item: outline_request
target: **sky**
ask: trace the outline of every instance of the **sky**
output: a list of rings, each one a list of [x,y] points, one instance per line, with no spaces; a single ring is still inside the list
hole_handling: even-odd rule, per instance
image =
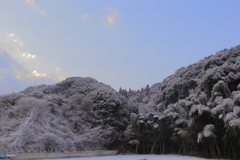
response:
[[[28,87],[43,84],[55,84],[69,77],[91,77],[101,82],[111,86],[118,91],[120,87],[127,89],[131,88],[135,90],[161,81],[168,76],[174,73],[180,67],[185,67],[221,50],[226,48],[230,48],[240,44],[240,8],[240,0],[234,0],[223,1],[215,0],[148,0],[45,0],[0,0],[0,95],[21,91]]]

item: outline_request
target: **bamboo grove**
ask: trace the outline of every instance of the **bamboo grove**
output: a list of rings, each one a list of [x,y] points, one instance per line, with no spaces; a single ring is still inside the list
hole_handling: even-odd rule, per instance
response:
[[[218,158],[228,157],[233,158],[240,158],[240,67],[240,45],[229,49],[225,49],[198,62],[187,67],[183,67],[178,70],[172,75],[166,78],[163,82],[156,84],[151,87],[147,86],[142,90],[130,95],[128,106],[130,111],[130,123],[125,132],[126,138],[134,147],[136,153],[147,154],[161,154],[168,153]]]

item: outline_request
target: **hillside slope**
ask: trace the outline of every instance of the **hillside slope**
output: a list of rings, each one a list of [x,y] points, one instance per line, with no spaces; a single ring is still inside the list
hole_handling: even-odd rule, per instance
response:
[[[4,150],[8,153],[45,152],[68,152],[88,150],[96,150],[103,149],[114,141],[120,137],[128,122],[128,112],[125,99],[122,96],[109,86],[101,83],[91,78],[83,78],[76,77],[72,78],[69,78],[55,85],[42,85],[28,88],[21,92],[2,96],[0,98],[0,150]]]
[[[135,108],[130,111],[130,124],[125,132],[128,142],[135,146],[136,152],[141,153],[171,153],[192,154],[201,156],[218,157],[226,156],[231,157],[240,157],[238,150],[240,149],[240,71],[240,45],[229,49],[225,49],[200,61],[189,66],[180,68],[172,75],[166,78],[162,82],[138,91],[132,92],[132,96],[127,96],[129,107]],[[130,95],[128,92],[122,95]],[[145,106],[143,111],[142,106]]]

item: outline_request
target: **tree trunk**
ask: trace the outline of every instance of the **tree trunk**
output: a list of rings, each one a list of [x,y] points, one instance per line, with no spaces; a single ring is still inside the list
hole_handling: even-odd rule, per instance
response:
[[[139,144],[136,144],[136,146],[135,153],[138,154],[138,152]]]
[[[154,141],[151,148],[151,154],[154,154],[155,144],[156,146],[156,141]]]

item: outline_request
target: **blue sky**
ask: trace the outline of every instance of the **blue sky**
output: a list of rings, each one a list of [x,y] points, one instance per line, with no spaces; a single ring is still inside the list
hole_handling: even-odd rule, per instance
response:
[[[172,74],[179,68],[183,66],[187,66],[200,60],[225,48],[229,48],[240,44],[240,23],[239,19],[240,15],[240,0],[221,1],[217,0],[152,0],[148,1],[144,0],[27,0],[1,0],[0,5],[0,94],[4,94],[21,91],[29,86],[44,84],[54,84],[69,77],[77,76],[82,77],[93,77],[99,81],[109,85],[117,90],[121,87],[126,88],[138,89],[161,81],[168,76]]]

